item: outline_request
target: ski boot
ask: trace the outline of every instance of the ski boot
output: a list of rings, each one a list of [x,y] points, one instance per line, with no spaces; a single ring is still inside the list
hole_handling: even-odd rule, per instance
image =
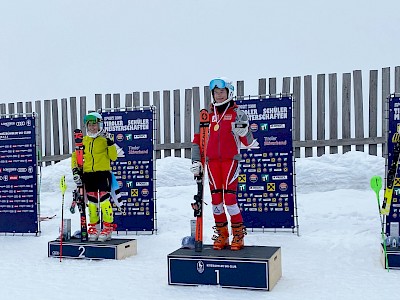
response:
[[[247,234],[245,226],[244,227],[243,223],[233,223],[232,226],[232,231],[233,239],[231,245],[231,250],[235,251],[240,250],[244,248],[244,236]]]
[[[98,238],[99,243],[100,242],[104,242],[110,240],[111,240],[111,238],[112,232],[114,228],[112,223],[104,222],[103,223],[103,229],[100,234]]]
[[[221,250],[225,248],[227,246],[229,246],[229,233],[227,225],[227,222],[223,223],[221,222],[219,223],[215,223],[217,224],[213,227],[215,234],[212,238],[214,240],[213,249],[216,250]]]
[[[100,228],[100,224],[96,223],[94,224],[88,224],[88,241],[93,242],[98,240]]]

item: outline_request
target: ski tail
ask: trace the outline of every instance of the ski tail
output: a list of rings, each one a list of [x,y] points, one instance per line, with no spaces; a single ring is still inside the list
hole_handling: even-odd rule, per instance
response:
[[[199,130],[200,138],[200,152],[201,162],[203,166],[203,172],[196,179],[198,189],[197,193],[194,197],[195,202],[194,205],[196,207],[194,215],[196,218],[195,243],[195,252],[201,252],[203,247],[203,208],[204,186],[204,175],[206,168],[206,152],[208,140],[210,120],[209,119],[209,112],[205,109],[200,110],[200,132]]]

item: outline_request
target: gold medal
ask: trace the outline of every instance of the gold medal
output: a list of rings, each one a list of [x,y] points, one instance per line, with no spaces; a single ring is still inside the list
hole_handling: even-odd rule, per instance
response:
[[[220,124],[215,124],[214,129],[214,131],[218,131],[220,126],[218,125]]]

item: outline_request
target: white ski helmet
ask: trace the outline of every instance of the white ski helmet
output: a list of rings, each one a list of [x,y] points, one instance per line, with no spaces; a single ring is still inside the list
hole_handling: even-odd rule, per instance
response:
[[[220,106],[225,104],[232,100],[234,96],[234,88],[233,84],[231,80],[225,77],[217,77],[219,78],[212,79],[210,82],[209,87],[212,95],[213,101],[212,101],[214,106]],[[213,91],[216,88],[226,88],[228,93],[228,95],[227,100],[224,101],[220,103],[217,103],[214,98]]]
[[[84,117],[84,122],[86,129],[88,137],[89,136],[93,138],[95,138],[99,135],[103,128],[103,119],[101,115],[99,113],[95,112],[91,112]],[[99,131],[96,133],[92,133],[88,130],[88,126],[86,125],[90,122],[99,124]]]

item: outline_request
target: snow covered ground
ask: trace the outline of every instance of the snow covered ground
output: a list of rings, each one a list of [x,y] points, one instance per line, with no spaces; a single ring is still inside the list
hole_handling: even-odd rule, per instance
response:
[[[400,279],[400,271],[385,271],[380,263],[380,227],[377,203],[374,192],[369,188],[369,178],[374,175],[384,176],[384,159],[353,151],[345,154],[327,155],[317,158],[300,158],[296,163],[298,192],[297,196],[300,236],[286,232],[270,233],[250,232],[245,239],[247,245],[263,245],[280,246],[282,250],[282,277],[271,292],[228,289],[211,286],[189,287],[169,286],[167,274],[167,255],[180,247],[180,238],[190,234],[189,221],[192,215],[190,204],[196,187],[189,170],[190,160],[180,158],[165,158],[157,161],[157,190],[158,234],[133,236],[138,240],[138,254],[121,261],[60,260],[47,257],[47,243],[57,236],[60,221],[61,199],[59,188],[59,178],[66,174],[68,187],[66,195],[70,195],[74,185],[67,160],[43,169],[41,196],[41,215],[57,214],[57,218],[41,223],[42,233],[41,237],[23,236],[0,236],[0,265],[1,299],[189,299],[195,296],[201,299],[342,299],[379,299],[396,295],[396,288]],[[212,216],[209,204],[205,209],[205,241],[210,244],[212,233]],[[78,229],[78,215],[71,215],[67,211],[66,216],[73,220],[73,230]],[[208,190],[204,200],[210,202],[210,195]],[[72,199],[66,198],[66,208]]]

